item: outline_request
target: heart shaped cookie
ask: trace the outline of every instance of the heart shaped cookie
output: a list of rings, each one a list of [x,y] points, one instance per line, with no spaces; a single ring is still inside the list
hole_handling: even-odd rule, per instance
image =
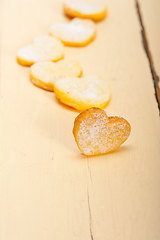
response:
[[[50,36],[49,36],[46,35],[35,38],[35,39],[33,43],[20,49],[19,50],[17,54],[17,60],[19,64],[26,66],[30,66],[34,63],[38,61],[49,60],[53,61],[57,61],[63,58],[64,52],[64,47],[61,41],[55,38]]]
[[[30,71],[30,78],[33,84],[45,90],[52,91],[54,91],[54,84],[57,79],[67,77],[79,77],[81,74],[82,70],[81,66],[78,61],[72,60],[60,60],[60,61],[53,63],[55,62],[47,61],[41,61],[36,63],[31,66]]]
[[[114,150],[121,146],[127,139],[129,136],[131,131],[131,127],[127,120],[121,117],[108,117],[105,111],[98,108],[93,108],[86,110],[79,114],[76,118],[74,123],[73,132],[74,137],[79,149],[85,155],[89,155],[87,156],[94,155],[103,154]]]
[[[107,104],[110,98],[110,89],[109,85],[106,80],[102,79],[96,75],[88,75],[88,76],[81,78],[69,77],[60,79],[55,82],[54,87],[54,91],[56,95],[57,98],[63,103],[76,109],[80,110],[84,110],[89,108],[94,107],[104,108]]]
[[[81,47],[86,45],[90,43],[94,38],[96,33],[96,29],[95,24],[92,20],[88,19],[85,20],[77,18],[75,18],[68,23],[54,23],[51,27],[49,33],[51,35],[58,38],[62,41],[64,45],[68,46]]]
[[[98,2],[93,2],[81,0],[66,0],[63,7],[64,9],[65,14],[70,17],[74,17],[85,18],[91,19],[95,21],[99,21],[103,19],[104,19],[105,15],[106,17],[107,10],[106,6],[104,4],[97,1]]]

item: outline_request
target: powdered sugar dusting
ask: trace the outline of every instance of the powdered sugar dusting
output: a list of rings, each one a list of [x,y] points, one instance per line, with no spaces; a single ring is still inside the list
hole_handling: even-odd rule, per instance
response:
[[[81,71],[81,68],[80,63],[74,60],[61,60],[55,63],[50,61],[41,61],[36,63],[31,66],[30,73],[32,77],[32,78],[39,79],[41,82],[46,83],[54,83],[57,79],[62,78],[68,76],[76,77],[80,75]]]
[[[63,42],[78,43],[85,42],[89,39],[94,35],[96,30],[95,25],[93,21],[88,19],[86,20],[85,20],[77,18],[74,19],[68,23],[55,23],[51,26],[50,31],[50,33],[51,35],[61,39]]]
[[[22,48],[18,50],[17,56],[22,59],[25,59],[29,61],[32,60],[33,62],[37,61],[37,57],[35,53],[33,45],[29,45],[27,46]]]
[[[37,37],[34,41],[34,43],[22,48],[18,51],[17,56],[21,59],[34,62],[38,61],[47,60],[54,60],[59,59],[63,57],[64,48],[62,43],[57,39],[53,37],[47,36],[39,36],[41,37]]]
[[[130,128],[129,124],[125,119],[121,118],[115,118],[115,122],[110,122],[106,115],[101,111],[103,110],[99,110],[99,114],[93,112],[85,119],[80,123],[79,130],[77,136],[78,144],[81,151],[86,155],[102,154],[113,150],[120,146],[128,137],[130,133]]]
[[[90,107],[100,107],[104,104],[107,103],[110,97],[110,89],[109,85],[106,80],[102,79],[95,75],[89,75],[83,78],[63,78],[58,80],[55,84],[55,88],[62,93],[67,95],[68,100],[67,104],[68,104],[73,107],[79,109],[86,109]],[[61,100],[61,95],[57,97]]]
[[[75,9],[74,10],[79,12],[83,14],[89,15],[90,14],[96,14],[101,12],[105,10],[106,6],[104,4],[97,1],[98,2],[94,2],[79,0],[66,0],[65,3],[65,5],[71,9]]]

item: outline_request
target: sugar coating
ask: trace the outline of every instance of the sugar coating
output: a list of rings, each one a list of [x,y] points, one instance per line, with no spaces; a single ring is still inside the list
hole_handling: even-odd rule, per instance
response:
[[[39,86],[44,89],[47,90],[53,91],[54,87],[54,84],[57,79],[65,77],[76,77],[80,76],[82,71],[81,66],[78,61],[74,60],[61,60],[55,63],[50,61],[40,61],[32,65],[30,69],[30,76],[33,83],[37,86]],[[53,86],[50,85],[53,84]],[[49,89],[46,88],[50,87],[49,88]]]
[[[100,109],[95,111],[91,109],[90,114],[86,115],[84,118],[82,117],[79,118],[79,124],[76,126],[77,130],[77,135],[75,135],[75,138],[77,142],[79,149],[86,155],[90,155],[103,154],[116,149],[123,143],[124,143],[130,134],[131,128],[130,129],[130,125],[124,118],[118,117],[107,117],[106,113]]]
[[[34,85],[47,91],[52,91],[53,93],[54,89],[54,88],[53,84],[45,84],[44,82],[40,82],[39,80],[32,78],[31,79],[31,80]]]
[[[50,36],[39,36],[41,37],[37,37],[34,41],[33,44],[31,44],[20,49],[19,50],[17,54],[17,57],[21,60],[31,62],[35,62],[45,60],[50,60],[54,61],[58,60],[62,58],[64,53],[64,47],[60,40]]]
[[[83,110],[92,107],[98,107],[102,108],[105,107],[110,98],[110,89],[109,85],[106,80],[100,78],[96,75],[87,75],[86,77],[80,78],[76,78],[70,77],[60,79],[55,82],[55,93],[57,98],[62,102],[66,104],[79,110]]]
[[[89,15],[92,14],[96,14],[101,12],[105,10],[106,8],[106,7],[103,3],[97,2],[92,2],[80,0],[66,0],[64,4],[69,8],[79,12],[83,14]]]
[[[75,18],[68,23],[54,23],[51,27],[49,33],[53,36],[59,38],[62,42],[67,43],[82,43],[86,42],[95,35],[96,29],[95,24],[93,21],[89,19],[85,20],[83,19]]]

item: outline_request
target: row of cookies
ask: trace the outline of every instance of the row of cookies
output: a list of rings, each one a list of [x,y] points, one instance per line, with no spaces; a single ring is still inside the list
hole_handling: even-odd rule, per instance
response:
[[[49,32],[50,36],[47,35],[38,37],[34,39],[33,43],[27,46],[21,48],[17,53],[17,59],[18,63],[24,66],[30,66],[34,63],[38,61],[49,60],[54,62],[59,60],[63,58],[64,56],[64,46],[81,47],[86,45],[94,39],[96,33],[96,29],[95,24],[92,20],[88,19],[84,19],[74,18],[68,23],[57,23],[53,24]]]
[[[100,4],[87,3],[82,1],[77,1],[67,0],[64,5],[64,11],[67,16],[72,17],[76,17],[68,23],[56,23],[52,25],[49,31],[50,36],[47,35],[36,38],[33,43],[19,50],[17,54],[17,60],[21,65],[30,66],[30,77],[33,84],[45,90],[51,91],[55,92],[56,97],[63,103],[78,110],[85,110],[76,118],[73,130],[75,140],[80,150],[86,155],[102,154],[115,149],[121,145],[128,137],[130,133],[130,124],[124,119],[115,117],[108,118],[105,112],[101,109],[105,107],[110,98],[110,87],[106,81],[95,75],[88,75],[81,78],[82,70],[80,63],[75,60],[61,60],[64,56],[64,46],[83,47],[93,40],[96,34],[96,29],[94,21],[100,21],[106,16],[106,7]],[[103,125],[101,119],[95,125],[97,115],[99,120],[100,118],[105,116],[107,120]],[[104,139],[104,132],[106,132],[109,137]],[[110,125],[112,131],[109,134],[108,130]],[[88,19],[79,19],[81,18],[90,18]],[[89,131],[85,130],[89,127]],[[118,139],[114,137],[118,135]],[[89,119],[87,123],[87,118]]]
[[[90,43],[94,38],[96,34],[96,26],[94,21],[99,21],[103,19],[106,15],[107,10],[105,5],[100,3],[96,3],[81,1],[66,0],[63,6],[64,13],[68,16],[74,18],[70,22],[64,23],[54,23],[50,28],[49,33],[53,38],[45,36],[42,36],[35,39],[33,43],[27,46],[20,49],[17,54],[17,59],[20,64],[26,66],[30,66],[34,63],[38,61],[46,60],[57,61],[64,57],[64,49],[63,45],[68,46],[77,47],[81,47],[86,45]]]
[[[104,80],[94,75],[88,75],[82,78],[80,78],[82,71],[81,64],[74,60],[61,60],[64,55],[64,46],[62,45],[81,47],[88,44],[95,37],[96,31],[94,20],[100,20],[106,16],[106,7],[99,3],[100,4],[72,1],[66,1],[64,4],[64,10],[65,14],[74,17],[91,18],[87,19],[74,18],[68,23],[56,23],[51,26],[49,34],[53,36],[45,36],[37,37],[31,45],[21,48],[17,54],[17,60],[22,65],[31,66],[30,71],[30,77],[33,84],[48,91],[54,91],[58,99],[63,103],[79,110],[83,110],[92,107],[97,107],[104,108],[110,99],[110,89],[108,83]]]
[[[83,110],[92,107],[97,107],[104,108],[108,102],[110,98],[110,89],[109,85],[106,80],[102,79],[95,75],[88,75],[84,77],[80,77],[82,72],[81,66],[79,62],[75,60],[67,60],[63,59],[57,62],[47,61],[38,61],[33,64],[30,68],[30,78],[33,84],[45,90],[51,91],[55,92],[57,98],[63,103],[79,110]],[[49,36],[43,36],[35,39],[35,45],[30,45],[25,48],[27,48],[25,52],[27,58],[28,55],[32,55],[32,49],[35,49],[35,51],[38,56],[45,53],[44,49],[52,49],[47,53],[59,56],[61,55],[59,53],[61,49],[58,40]],[[54,50],[53,46],[57,45],[56,54]],[[31,63],[31,60],[27,61]]]

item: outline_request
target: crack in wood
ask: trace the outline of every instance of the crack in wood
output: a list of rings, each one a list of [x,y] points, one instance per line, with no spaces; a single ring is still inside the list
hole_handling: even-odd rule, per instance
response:
[[[92,185],[92,177],[89,165],[88,157],[87,159],[87,164],[90,177],[91,183]]]
[[[90,203],[89,192],[87,188],[88,203],[89,215],[89,222],[90,232],[91,240],[94,240],[92,230],[92,221],[91,214]]]
[[[146,32],[142,18],[141,10],[140,9],[140,5],[138,1],[139,0],[135,0],[136,4],[136,7],[140,23],[141,27],[141,32],[142,36],[143,44],[146,54],[148,58],[149,63],[151,72],[154,85],[155,92],[155,96],[158,104],[159,112],[160,110],[160,92],[159,81],[159,77],[156,72],[154,65],[153,60],[150,49],[149,48],[148,40],[147,37]]]

